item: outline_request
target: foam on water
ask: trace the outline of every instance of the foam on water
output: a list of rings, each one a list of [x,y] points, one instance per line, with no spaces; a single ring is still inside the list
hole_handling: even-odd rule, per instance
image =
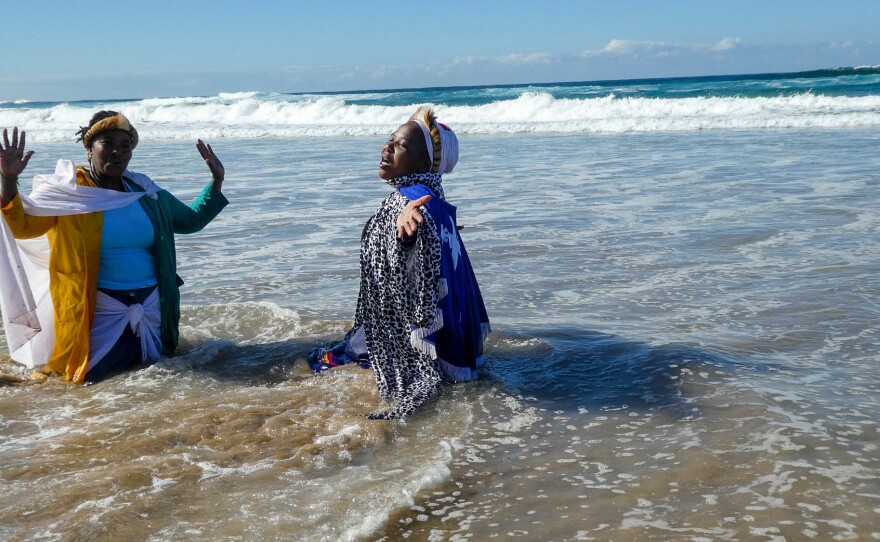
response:
[[[463,134],[653,132],[748,129],[877,127],[880,123],[880,69],[864,67],[789,74],[499,86],[301,94],[261,92],[221,93],[215,96],[189,96],[128,100],[68,102],[58,103],[21,101],[0,103],[0,126],[17,126],[28,131],[33,142],[66,141],[97,109],[119,109],[126,113],[147,140],[210,138],[254,139],[268,137],[289,138],[385,135],[409,115],[415,104],[434,103],[442,118]]]
[[[434,102],[442,119],[463,134],[660,132],[735,129],[880,127],[880,96],[829,96],[807,92],[789,96],[703,96],[676,98],[607,95],[587,98],[561,98],[544,91],[525,91],[517,96],[479,105]],[[149,99],[125,102],[76,104],[64,103],[45,108],[30,108],[25,104],[0,110],[0,126],[16,126],[27,131],[32,142],[66,141],[99,107],[120,109],[136,124],[143,140],[226,138],[376,136],[386,134],[408,116],[415,103],[431,102],[431,95],[414,96],[417,101],[400,105],[366,105],[350,102],[350,96],[303,96],[244,92],[207,97]]]

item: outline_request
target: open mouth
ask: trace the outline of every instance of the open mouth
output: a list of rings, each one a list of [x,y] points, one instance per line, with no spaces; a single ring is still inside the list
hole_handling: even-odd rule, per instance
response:
[[[380,166],[386,166],[391,164],[391,162],[389,158],[383,155],[380,160]]]

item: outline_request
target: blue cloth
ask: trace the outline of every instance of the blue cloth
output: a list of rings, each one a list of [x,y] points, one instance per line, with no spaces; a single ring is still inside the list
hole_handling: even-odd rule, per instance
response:
[[[100,260],[97,287],[115,290],[131,290],[156,285],[157,279],[152,249],[154,242],[154,228],[141,204],[137,200],[124,207],[103,212],[103,227],[101,241]]]
[[[477,379],[477,370],[484,364],[483,343],[486,335],[490,330],[490,324],[480,290],[456,223],[456,208],[422,184],[398,189],[407,199],[414,200],[426,195],[433,196],[425,207],[433,220],[441,241],[441,286],[445,282],[447,293],[439,301],[439,308],[442,314],[443,324],[437,331],[422,338],[417,329],[412,329],[414,342],[424,342],[423,346],[435,347],[440,369],[445,378],[455,381],[463,381]]]
[[[314,372],[319,373],[338,366],[355,363],[366,369],[371,367],[369,361],[363,327],[359,327],[350,331],[343,340],[330,342],[320,347],[312,348],[307,358],[310,367]]]

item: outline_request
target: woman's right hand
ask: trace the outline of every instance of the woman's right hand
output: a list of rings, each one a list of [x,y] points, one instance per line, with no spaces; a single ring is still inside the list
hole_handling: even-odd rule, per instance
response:
[[[419,208],[427,203],[432,199],[430,195],[426,195],[414,200],[410,201],[398,217],[396,221],[397,237],[405,241],[411,240],[416,233],[419,226],[424,220]]]
[[[22,131],[19,138],[18,128],[14,127],[12,133],[12,141],[10,142],[7,129],[3,128],[3,137],[0,146],[0,178],[0,203],[3,207],[17,195],[17,180],[26,167],[34,151],[25,151],[26,132]]]
[[[26,133],[22,131],[19,138],[18,128],[14,126],[12,134],[12,141],[10,142],[7,129],[3,129],[2,147],[0,145],[0,174],[5,179],[16,180],[26,167],[29,160],[34,153],[34,151],[25,152]]]

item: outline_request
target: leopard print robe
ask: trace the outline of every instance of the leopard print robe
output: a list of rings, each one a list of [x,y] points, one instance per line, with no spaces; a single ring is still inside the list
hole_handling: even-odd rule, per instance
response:
[[[373,419],[398,419],[411,414],[439,391],[441,377],[435,356],[413,346],[410,332],[415,328],[429,328],[439,313],[438,303],[440,292],[441,242],[430,214],[423,209],[424,222],[419,226],[414,245],[407,247],[397,238],[396,221],[409,200],[397,191],[385,199],[365,227],[361,242],[360,271],[360,288],[353,330],[363,325],[369,358],[380,395],[390,406],[389,410],[373,412],[367,416]],[[440,198],[444,198],[440,174],[418,173],[386,181],[396,189],[419,184],[427,186]]]

